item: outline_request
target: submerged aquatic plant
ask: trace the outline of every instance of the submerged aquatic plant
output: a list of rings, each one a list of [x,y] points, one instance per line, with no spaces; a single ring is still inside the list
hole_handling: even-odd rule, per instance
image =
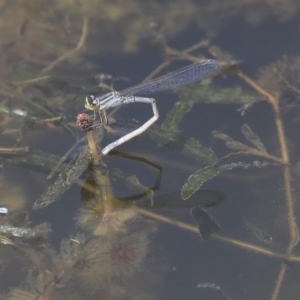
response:
[[[104,236],[108,234],[113,234],[116,232],[124,232],[128,231],[128,222],[138,219],[138,215],[134,208],[120,209],[117,206],[114,211],[109,212],[99,211],[95,207],[91,208],[80,208],[77,214],[76,218],[77,222],[77,226],[91,233],[96,236]]]
[[[0,149],[1,163],[30,169],[30,173],[55,171],[59,176],[34,203],[36,209],[50,205],[75,183],[80,184],[85,191],[92,186],[81,199],[84,206],[77,211],[76,225],[87,232],[87,236],[78,234],[62,241],[60,251],[55,251],[46,242],[38,248],[27,241],[23,244],[13,242],[15,235],[23,238],[50,230],[47,224],[30,228],[27,223],[6,222],[6,210],[1,211],[0,240],[8,250],[11,244],[29,271],[22,283],[1,298],[13,300],[52,299],[154,299],[153,291],[148,295],[145,288],[151,281],[142,276],[148,252],[150,228],[143,228],[145,220],[141,216],[158,220],[198,234],[197,227],[160,214],[159,206],[169,207],[162,202],[153,201],[152,196],[134,175],[127,176],[106,166],[107,160],[95,163],[94,180],[83,182],[80,178],[90,166],[92,159],[88,147],[81,149],[80,154],[70,162],[28,147],[15,147],[29,142],[34,135],[33,130],[51,130],[71,136],[79,143],[78,134],[74,129],[74,116],[83,109],[83,99],[72,86],[87,86],[84,77],[96,72],[96,68],[82,55],[83,51],[91,56],[119,50],[133,52],[147,31],[151,31],[155,43],[164,53],[164,61],[146,79],[154,78],[175,60],[200,61],[203,55],[192,55],[201,48],[205,54],[209,53],[221,62],[222,68],[219,78],[235,75],[254,90],[250,91],[242,85],[234,88],[217,87],[213,85],[197,85],[182,89],[178,93],[180,99],[169,113],[161,126],[152,126],[147,132],[157,145],[163,149],[172,148],[197,162],[191,167],[181,164],[175,159],[171,163],[176,170],[190,170],[182,190],[182,207],[186,211],[192,196],[211,180],[232,175],[232,169],[258,169],[260,178],[264,177],[267,171],[283,171],[287,216],[283,216],[282,206],[278,205],[280,217],[288,220],[289,240],[285,253],[274,252],[270,242],[277,240],[272,232],[272,238],[259,229],[256,234],[266,244],[262,247],[216,233],[220,226],[211,218],[204,215],[201,209],[193,208],[192,213],[203,236],[224,243],[276,259],[281,265],[271,299],[278,300],[291,264],[300,262],[296,247],[299,241],[299,232],[296,220],[296,195],[294,185],[298,179],[291,171],[294,161],[290,156],[291,148],[288,143],[283,124],[282,111],[293,112],[296,120],[300,96],[299,88],[300,64],[299,56],[286,56],[261,70],[256,82],[240,70],[229,54],[209,44],[213,41],[207,39],[183,50],[174,49],[168,45],[162,31],[169,37],[174,36],[192,24],[196,28],[201,28],[208,38],[214,36],[232,16],[240,13],[248,23],[257,24],[272,14],[279,21],[293,20],[300,8],[299,0],[257,1],[229,1],[213,0],[200,4],[193,0],[181,1],[159,1],[143,2],[135,0],[129,5],[123,1],[51,1],[42,0],[37,3],[30,0],[24,2],[16,1],[3,1],[0,11],[2,26],[0,32],[2,44],[1,53],[1,131],[5,145],[10,147]],[[210,148],[197,139],[186,136],[179,124],[198,102],[225,105],[237,105],[243,117],[252,107],[260,109],[259,103],[268,103],[273,108],[275,124],[280,147],[271,146],[255,132],[254,122],[250,119],[241,128],[244,141],[237,138],[233,132],[227,133],[225,127],[212,132],[212,137],[221,141],[226,156],[221,157],[214,147]],[[156,211],[127,202],[115,199],[110,179],[118,179],[143,195],[148,197]],[[6,179],[1,181],[2,198],[0,204],[11,212],[23,209],[26,203],[23,188],[17,186],[17,180],[13,178],[14,187]],[[232,299],[216,283],[201,283],[198,287],[212,290],[224,299]],[[138,122],[116,120],[118,124],[131,129],[139,127]],[[202,225],[205,218],[211,221],[210,231],[203,231]],[[114,88],[102,82],[100,86],[106,93]],[[143,279],[143,290],[135,294],[135,289]],[[102,137],[102,131],[98,130],[96,137],[97,147]],[[205,133],[206,128],[199,128],[200,133]],[[247,180],[239,175],[237,180]],[[168,156],[161,163],[168,163]],[[41,175],[35,182],[41,183]],[[156,16],[151,21],[149,15]]]
[[[85,258],[85,262],[90,269],[92,269],[91,273],[96,272],[96,280],[100,282],[104,279],[111,279],[114,277],[125,277],[132,276],[141,270],[142,263],[146,256],[148,249],[148,239],[145,233],[135,233],[128,236],[120,234],[98,240],[99,243],[92,253]]]
[[[26,239],[34,237],[43,237],[48,233],[51,231],[49,224],[45,223],[44,223],[31,228],[26,228],[14,227],[7,225],[0,225],[0,234],[3,234],[16,237],[22,237]]]
[[[0,216],[0,243],[8,245],[14,245],[13,238],[22,238],[23,241],[31,239],[31,240],[35,239],[36,240],[46,238],[49,232],[51,232],[51,228],[49,223],[44,223],[34,226],[28,226],[30,225],[27,212],[22,210],[22,212],[10,213],[4,216]]]

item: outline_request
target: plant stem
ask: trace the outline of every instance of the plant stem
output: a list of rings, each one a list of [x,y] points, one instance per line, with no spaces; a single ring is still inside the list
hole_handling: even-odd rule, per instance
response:
[[[275,116],[275,122],[280,146],[281,150],[281,156],[284,163],[284,178],[286,197],[286,201],[288,212],[288,218],[290,237],[290,241],[286,251],[286,255],[292,255],[294,247],[298,244],[299,240],[299,231],[297,226],[295,214],[294,209],[294,203],[291,182],[290,160],[285,136],[284,128],[280,112],[279,100],[271,94],[266,91],[255,82],[243,73],[240,70],[237,74],[240,78],[246,82],[254,89],[261,94],[265,96],[267,101],[270,103],[273,108]],[[287,269],[286,263],[283,263],[279,272],[276,283],[271,300],[277,300],[279,296],[280,292]]]

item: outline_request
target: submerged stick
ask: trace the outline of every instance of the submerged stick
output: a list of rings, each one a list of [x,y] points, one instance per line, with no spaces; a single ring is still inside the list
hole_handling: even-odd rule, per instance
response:
[[[85,44],[86,39],[88,34],[88,19],[86,18],[84,18],[83,23],[81,36],[76,46],[76,47],[65,53],[59,57],[42,70],[41,73],[44,73],[49,71],[55,67],[56,65],[65,60],[69,57],[73,55],[81,50]]]
[[[235,246],[249,250],[253,252],[280,259],[287,260],[287,261],[300,263],[300,256],[295,256],[277,253],[259,246],[258,246],[238,240],[227,237],[219,234],[213,233],[211,236],[211,238],[225,242]],[[182,229],[199,234],[198,226],[191,225],[180,221],[177,221],[159,214],[146,210],[136,207],[135,209],[141,214],[148,217],[152,218],[165,223],[176,226]]]

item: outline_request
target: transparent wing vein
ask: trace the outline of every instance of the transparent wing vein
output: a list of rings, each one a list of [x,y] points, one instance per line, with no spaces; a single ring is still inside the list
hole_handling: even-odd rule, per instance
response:
[[[142,83],[131,87],[121,91],[120,94],[122,96],[131,96],[139,94],[151,94],[163,91],[174,89],[193,83],[198,82],[209,76],[218,72],[220,68],[220,62],[212,59],[208,59],[195,63],[174,71],[165,75],[158,77],[148,82]]]

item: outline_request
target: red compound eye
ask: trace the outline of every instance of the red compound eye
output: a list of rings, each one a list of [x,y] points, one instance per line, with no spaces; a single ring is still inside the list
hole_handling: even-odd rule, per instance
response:
[[[89,115],[85,113],[82,113],[77,116],[77,125],[83,130],[88,131],[92,129],[93,121],[93,120]]]

